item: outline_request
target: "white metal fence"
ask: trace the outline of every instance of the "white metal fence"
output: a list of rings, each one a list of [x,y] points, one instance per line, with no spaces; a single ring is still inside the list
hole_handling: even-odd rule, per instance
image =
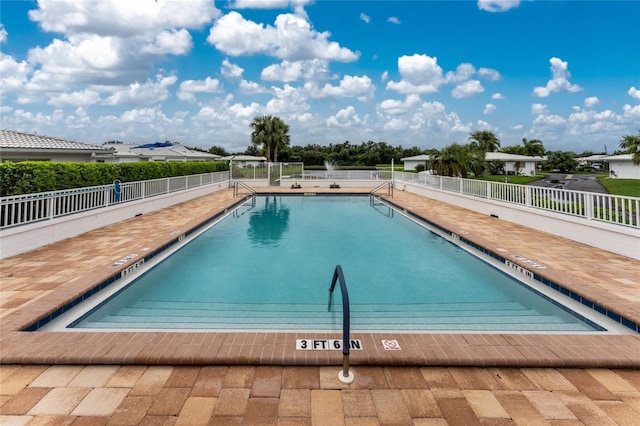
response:
[[[542,187],[495,182],[440,176],[401,172],[395,172],[395,181],[411,183],[470,196],[477,197],[565,214],[582,217],[588,220],[598,220],[614,224],[640,228],[640,198]]]
[[[0,201],[0,229],[46,220],[90,210],[104,208],[114,205],[157,196],[165,194],[229,180],[229,171],[219,172],[142,181],[49,192],[23,195],[2,197]]]
[[[410,183],[465,195],[582,217],[588,220],[596,220],[614,224],[640,228],[640,198],[523,185],[401,172],[379,171],[336,170],[328,171],[306,171],[297,164],[278,166],[278,179],[319,180],[391,180]],[[110,185],[26,195],[4,197],[0,199],[0,229],[16,226],[142,199],[224,181],[230,179],[230,173],[225,171],[212,173],[127,183],[121,184],[119,193],[114,185]],[[251,167],[238,176],[233,172],[236,179],[252,179],[255,168]],[[265,169],[260,180],[273,175]]]

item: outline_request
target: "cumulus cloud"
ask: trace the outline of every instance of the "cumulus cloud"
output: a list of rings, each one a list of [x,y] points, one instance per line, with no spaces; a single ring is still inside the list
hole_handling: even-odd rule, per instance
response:
[[[330,127],[348,127],[362,122],[362,119],[358,115],[354,107],[353,106],[349,106],[339,111],[334,115],[329,117],[326,121],[326,125]]]
[[[480,81],[476,80],[469,80],[460,84],[454,88],[452,92],[452,96],[456,98],[465,98],[474,96],[485,91]]]
[[[531,107],[531,110],[532,114],[545,114],[549,111],[547,105],[539,103],[533,103]]]
[[[18,90],[24,87],[28,80],[28,78],[32,71],[32,67],[25,61],[17,62],[11,57],[0,52],[0,75],[2,75],[2,90],[0,90],[0,97],[3,97],[7,94]]]
[[[486,104],[484,110],[483,109],[483,114],[488,115],[492,113],[496,110],[496,106],[493,104]]]
[[[632,86],[627,93],[630,96],[637,99],[640,99],[640,91],[638,88],[637,90],[635,86]]]
[[[409,111],[412,110],[421,104],[421,100],[419,96],[415,94],[409,94],[404,100],[388,99],[382,101],[378,106],[378,111],[385,114],[394,115],[405,114]]]
[[[97,104],[100,102],[100,95],[97,91],[86,89],[85,90],[68,93],[64,93],[53,97],[49,100],[48,104],[56,106],[85,106]]]
[[[195,95],[199,93],[219,93],[223,91],[219,80],[208,77],[204,80],[186,80],[181,83],[177,94],[178,98],[184,101],[191,101],[195,100]]]
[[[521,0],[478,0],[478,8],[485,11],[490,12],[504,12],[519,6]]]
[[[290,7],[299,7],[313,2],[315,0],[232,0],[229,5],[230,8],[241,9],[280,9]]]
[[[193,44],[191,36],[185,28],[178,30],[173,29],[171,30],[163,31],[156,35],[155,39],[144,46],[139,50],[143,53],[160,54],[185,55],[191,50]]]
[[[392,16],[387,19],[387,22],[394,24],[400,24],[401,22],[398,17]]]
[[[228,59],[224,59],[221,66],[221,74],[226,77],[235,79],[243,76],[244,69],[235,64],[232,64]]]
[[[494,93],[491,98],[494,100],[501,100],[505,99],[504,95],[503,95],[500,93]]]
[[[547,97],[552,93],[556,93],[561,91],[565,91],[570,93],[574,93],[582,90],[582,88],[575,84],[571,84],[569,81],[570,74],[568,70],[568,62],[567,62],[555,57],[550,58],[552,75],[552,79],[548,81],[546,86],[542,87],[534,87],[534,95],[538,97]]]
[[[501,75],[500,74],[497,70],[489,68],[482,67],[478,70],[478,74],[483,77],[488,79],[491,81],[496,81],[501,79]]]
[[[371,80],[368,76],[355,76],[345,75],[338,86],[334,86],[327,84],[322,88],[316,96],[321,97],[354,97],[363,100],[371,96],[375,88]]]
[[[325,78],[329,71],[328,63],[323,60],[314,59],[306,61],[295,61],[293,62],[285,60],[278,64],[271,65],[263,69],[261,73],[261,79],[269,81],[275,81],[290,82],[303,79]]]
[[[360,14],[360,19],[366,23],[370,23],[370,18],[367,14],[363,13]]]
[[[457,66],[456,71],[451,71],[447,72],[445,78],[445,82],[450,83],[459,83],[467,80],[476,73],[476,69],[472,64],[468,63],[462,63]]]
[[[437,63],[437,58],[428,56],[423,54],[415,54],[411,56],[401,56],[398,60],[398,69],[403,79],[399,82],[391,81],[388,82],[386,88],[401,93],[430,93],[437,92],[440,85],[444,82],[442,69]]]
[[[232,56],[237,56],[255,54],[264,54],[291,61],[317,59],[347,62],[358,60],[359,54],[341,46],[336,42],[329,41],[330,32],[318,32],[312,29],[311,25],[305,18],[292,14],[281,14],[276,18],[275,26],[259,24],[245,19],[238,12],[231,12],[216,21],[209,34],[207,41],[221,51]]]
[[[155,81],[148,80],[142,84],[137,82],[115,90],[113,94],[106,99],[105,103],[108,105],[145,105],[152,104],[163,101],[169,97],[169,87],[177,83],[177,76],[157,76]]]
[[[584,104],[587,108],[591,108],[598,104],[599,103],[599,99],[596,97],[589,97],[584,100]]]
[[[0,43],[4,43],[7,41],[8,35],[8,34],[5,28],[4,29],[4,24],[0,23]]]

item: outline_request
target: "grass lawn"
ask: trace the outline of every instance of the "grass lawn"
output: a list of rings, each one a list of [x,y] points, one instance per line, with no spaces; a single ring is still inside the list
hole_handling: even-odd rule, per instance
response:
[[[636,179],[612,179],[606,176],[598,177],[599,183],[603,185],[608,191],[611,194],[635,197],[640,197],[640,180]]]
[[[523,185],[535,181],[539,180],[543,178],[543,176],[519,176],[511,175],[507,176],[501,175],[487,175],[475,178],[475,179],[482,180],[498,182],[505,182],[505,177],[507,183],[518,184]]]

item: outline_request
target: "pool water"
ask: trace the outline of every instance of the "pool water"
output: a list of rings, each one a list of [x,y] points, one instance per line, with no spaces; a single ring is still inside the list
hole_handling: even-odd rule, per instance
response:
[[[353,331],[595,331],[594,326],[554,303],[388,206],[367,196],[273,196],[260,196],[243,205],[138,278],[115,295],[73,324],[74,328],[122,329],[292,330],[341,331],[342,323],[340,291],[334,293],[332,312],[327,312],[328,291],[336,264],[342,265],[351,303],[351,327]]]

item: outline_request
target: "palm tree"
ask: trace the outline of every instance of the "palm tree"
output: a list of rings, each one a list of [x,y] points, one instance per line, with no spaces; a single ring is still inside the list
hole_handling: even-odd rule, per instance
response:
[[[532,156],[536,156],[543,157],[545,150],[542,141],[535,139],[528,140],[525,138],[523,138],[523,142],[524,150],[523,148],[524,155]]]
[[[473,161],[472,155],[469,149],[465,146],[455,143],[445,147],[433,156],[432,169],[436,174],[444,176],[455,176],[466,177]]]
[[[483,153],[489,152],[493,152],[497,151],[500,146],[500,141],[493,132],[482,130],[484,131],[478,131],[471,133],[469,138],[467,139],[471,141],[471,146]]]
[[[622,139],[620,143],[620,147],[626,150],[626,153],[632,154],[632,161],[634,165],[640,165],[640,129],[637,135],[625,135]]]
[[[251,124],[253,130],[251,134],[251,141],[253,145],[258,146],[262,145],[268,162],[270,162],[272,157],[272,150],[274,155],[274,161],[277,161],[278,148],[281,148],[289,144],[290,138],[288,134],[289,128],[280,118],[269,115],[265,115],[254,118]]]

